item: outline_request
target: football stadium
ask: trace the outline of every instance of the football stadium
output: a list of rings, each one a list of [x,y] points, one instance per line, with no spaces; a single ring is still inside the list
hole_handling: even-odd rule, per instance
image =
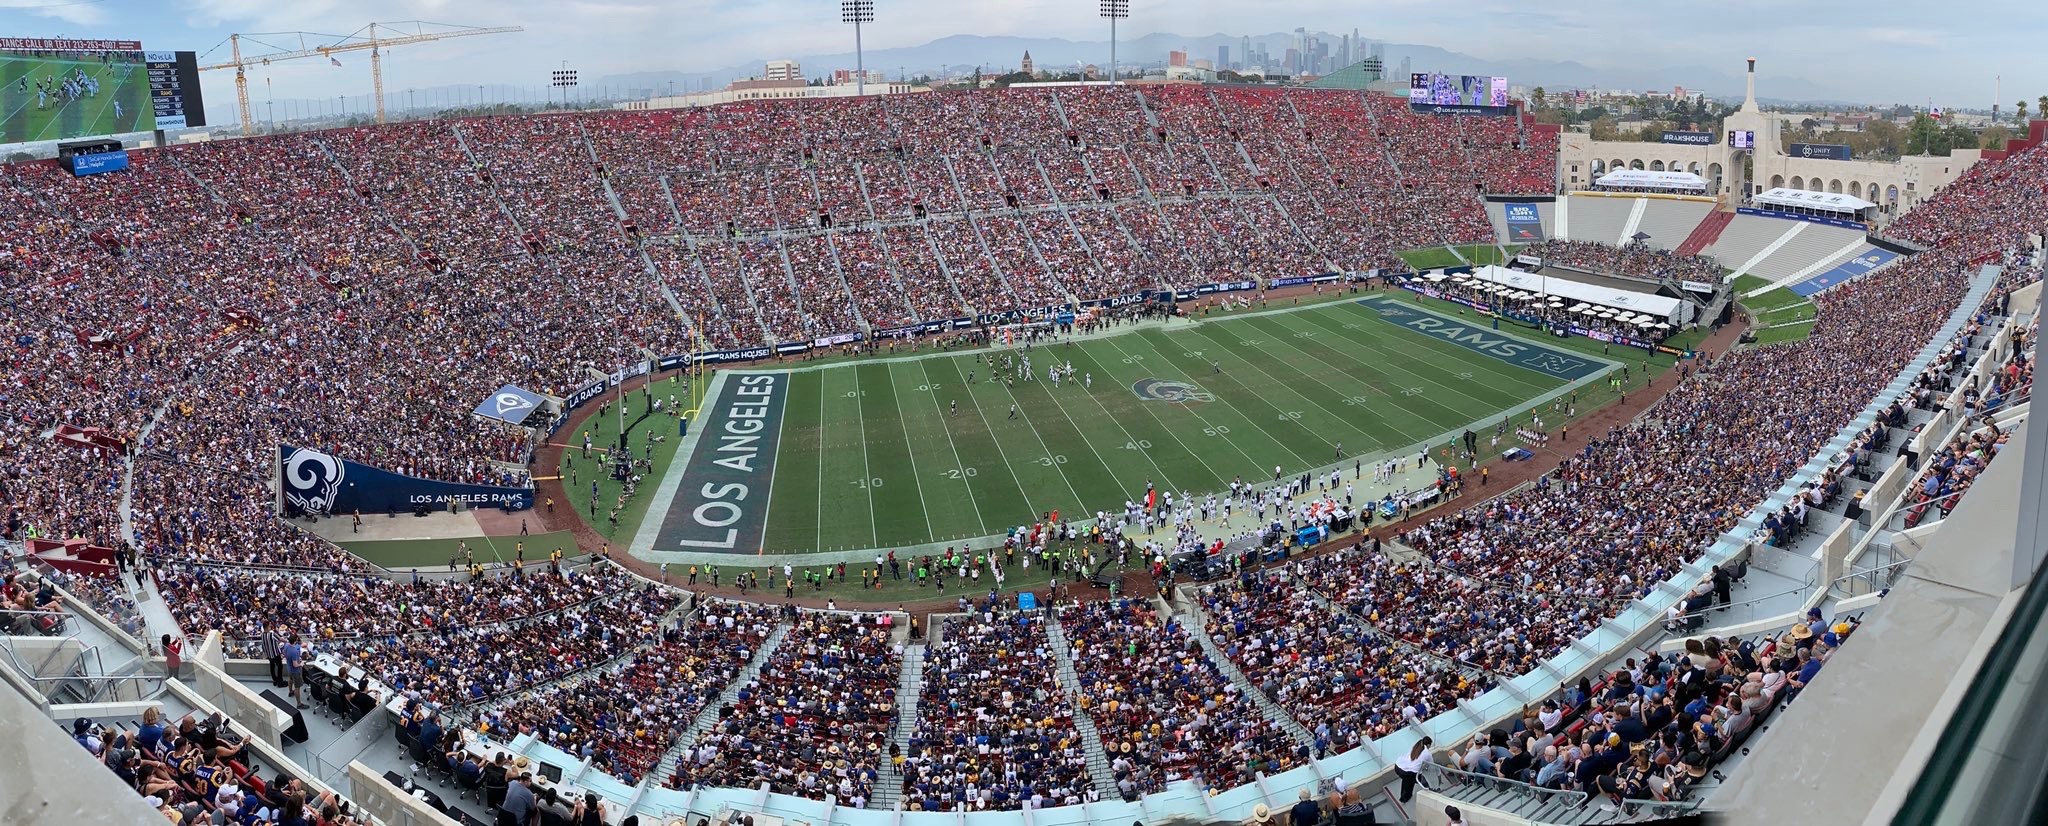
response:
[[[853,70],[771,59],[720,91],[695,76],[584,95],[566,62],[543,88],[419,106],[382,64],[446,38],[492,35],[525,65],[542,31],[378,22],[351,36],[228,33],[212,51],[152,51],[139,41],[1,37],[0,314],[8,321],[0,473],[4,730],[0,820],[10,823],[260,826],[904,826],[2036,822],[2048,753],[2022,739],[2041,726],[2048,447],[2027,436],[2048,212],[2048,121],[1994,109],[1807,105],[1776,98],[1751,57],[1718,94],[1573,88],[1394,59],[1357,33],[1130,40],[1113,52],[1130,3],[1104,1],[1106,68],[989,53],[986,66],[867,71],[858,27],[890,37],[867,0],[846,0]],[[277,102],[275,86],[360,83],[359,54],[375,88],[358,103]],[[299,60],[349,81],[272,69]]]

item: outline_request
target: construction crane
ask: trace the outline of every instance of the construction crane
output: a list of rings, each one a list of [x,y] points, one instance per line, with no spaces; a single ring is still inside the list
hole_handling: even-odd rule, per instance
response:
[[[246,67],[311,57],[327,57],[332,60],[337,53],[370,50],[377,123],[386,121],[380,54],[387,48],[468,36],[523,32],[523,26],[483,27],[458,26],[417,21],[404,21],[395,23],[372,23],[350,35],[334,35],[306,32],[231,34],[224,44],[230,48],[230,61],[200,66],[199,71],[234,69],[238,110],[244,135],[254,134],[254,128],[247,88]],[[240,48],[244,39],[276,51],[244,57]],[[263,38],[297,38],[297,46],[280,46]],[[207,55],[219,49],[218,44]]]

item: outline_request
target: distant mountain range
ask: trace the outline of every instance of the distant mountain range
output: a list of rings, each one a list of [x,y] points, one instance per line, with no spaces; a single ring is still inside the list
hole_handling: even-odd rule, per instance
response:
[[[1740,99],[1745,89],[1741,72],[1686,66],[1620,70],[1589,67],[1579,62],[1532,59],[1488,60],[1432,46],[1383,43],[1389,73],[1397,71],[1403,58],[1409,59],[1412,70],[1508,77],[1512,83],[1528,86],[1647,90],[1683,87],[1715,97]],[[1001,36],[953,35],[917,46],[868,50],[864,65],[889,76],[967,72],[980,65],[989,75],[1015,69],[1027,50],[1040,70],[1070,69],[1088,63],[1107,65],[1109,42]],[[760,60],[704,72],[648,71],[597,77],[593,85],[667,93],[671,85],[678,92],[721,87],[732,80],[760,76],[765,60],[787,58],[799,61],[809,77],[828,75],[834,69],[855,67],[855,54],[766,55]],[[1117,41],[1118,62],[1125,65],[1163,65],[1172,50],[1187,50],[1191,59],[1215,59],[1219,45],[1229,47],[1234,59],[1241,59],[1242,36],[1215,34],[1201,36],[1155,33]],[[1795,77],[1759,76],[1758,83],[1763,100],[1778,103],[1848,103],[1848,96],[1833,88]],[[1290,47],[1294,37],[1286,32],[1252,36],[1252,40],[1276,57]],[[1314,33],[1323,42],[1337,43],[1340,35]]]

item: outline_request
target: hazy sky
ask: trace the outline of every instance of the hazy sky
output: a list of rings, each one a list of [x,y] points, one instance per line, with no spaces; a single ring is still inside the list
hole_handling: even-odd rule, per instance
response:
[[[1490,59],[1532,58],[1576,61],[1600,68],[1706,65],[1735,72],[1746,55],[1764,60],[1764,75],[1796,75],[1866,100],[1982,106],[1991,102],[1993,75],[2004,74],[2004,106],[2048,92],[2048,3],[1986,0],[1907,5],[1896,0],[1855,3],[1782,0],[1499,2],[1268,0],[1227,2],[1135,0],[1120,33],[1256,34],[1302,27],[1340,32],[1357,27],[1366,38],[1438,46]],[[838,0],[771,0],[751,3],[696,0],[203,0],[0,0],[0,35],[138,38],[151,48],[208,51],[232,32],[311,31],[346,35],[368,22],[418,19],[466,25],[522,25],[525,33],[448,41],[396,50],[385,59],[387,90],[450,83],[543,86],[550,70],[566,59],[587,78],[642,69],[709,70],[756,59],[851,50],[851,28],[838,23]],[[1095,0],[876,0],[877,22],[863,30],[869,48],[914,45],[952,33],[1100,40],[1107,34]],[[367,55],[356,55],[339,69],[313,59],[268,68],[278,98],[361,94],[370,88]],[[228,73],[207,73],[207,100],[217,105],[233,96]],[[264,98],[261,75],[252,76],[252,98]]]

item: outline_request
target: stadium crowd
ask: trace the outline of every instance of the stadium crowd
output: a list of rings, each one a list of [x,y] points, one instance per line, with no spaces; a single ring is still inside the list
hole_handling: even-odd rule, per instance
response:
[[[556,396],[649,350],[812,338],[860,321],[1049,304],[1158,281],[1269,276],[1305,268],[1394,265],[1392,250],[1492,237],[1475,192],[1545,190],[1555,148],[1515,122],[1418,116],[1393,99],[1299,91],[1173,87],[930,94],[868,101],[761,102],[687,111],[397,124],[138,152],[130,174],[72,178],[48,163],[0,169],[1,284],[15,347],[4,367],[10,414],[0,426],[6,537],[55,536],[119,545],[123,457],[132,461],[134,541],[184,630],[223,629],[236,653],[266,654],[265,631],[295,634],[422,701],[497,705],[486,725],[530,731],[631,777],[647,773],[699,708],[718,717],[684,751],[670,784],[756,787],[859,805],[870,797],[892,741],[902,654],[892,629],[872,616],[716,604],[679,628],[662,622],[681,597],[604,568],[438,583],[390,582],[344,551],[274,518],[269,480],[279,444],[302,445],[433,479],[522,484],[493,463],[525,458],[527,435],[468,417],[477,399],[508,381]],[[1233,786],[1394,730],[1522,673],[1668,578],[1804,463],[1931,339],[1980,265],[2010,258],[2048,201],[2048,152],[2036,149],[1979,165],[1891,228],[1928,251],[1819,295],[1812,339],[1703,359],[1641,419],[1590,438],[1533,488],[1403,531],[1418,560],[1357,551],[1207,589],[1211,626],[1192,630],[1137,600],[1063,605],[1052,614],[1072,650],[1052,652],[1049,629],[981,616],[939,629],[914,749],[901,756],[907,797],[928,809],[964,810],[1083,800],[1106,782],[1127,798],[1193,776],[1212,789]],[[1607,792],[1626,764],[1696,778],[1754,697],[1796,694],[1848,630],[1795,628],[1772,649],[1698,654],[1615,679],[1580,732],[1522,744],[1533,779]],[[1087,774],[1045,656],[1072,658],[1081,690],[1072,703],[1099,727],[1112,776]],[[1315,738],[1297,742],[1225,677],[1192,634],[1203,633]],[[1951,490],[1996,450],[2000,434],[1977,432],[1938,463]],[[731,704],[708,708],[770,636],[770,624],[789,630]],[[44,436],[54,424],[104,428],[123,449],[81,449]],[[156,768],[135,778],[144,793],[169,792],[189,779]],[[525,693],[612,663],[622,676]],[[1111,206],[1043,211],[1107,188]],[[119,615],[122,589],[78,588]],[[12,580],[9,601],[35,606],[41,590]],[[2003,375],[2008,391],[2030,381],[2030,364]],[[1625,751],[1640,715],[1645,755]],[[1489,745],[1471,764],[1510,762]],[[1346,611],[1313,623],[1321,599]]]

